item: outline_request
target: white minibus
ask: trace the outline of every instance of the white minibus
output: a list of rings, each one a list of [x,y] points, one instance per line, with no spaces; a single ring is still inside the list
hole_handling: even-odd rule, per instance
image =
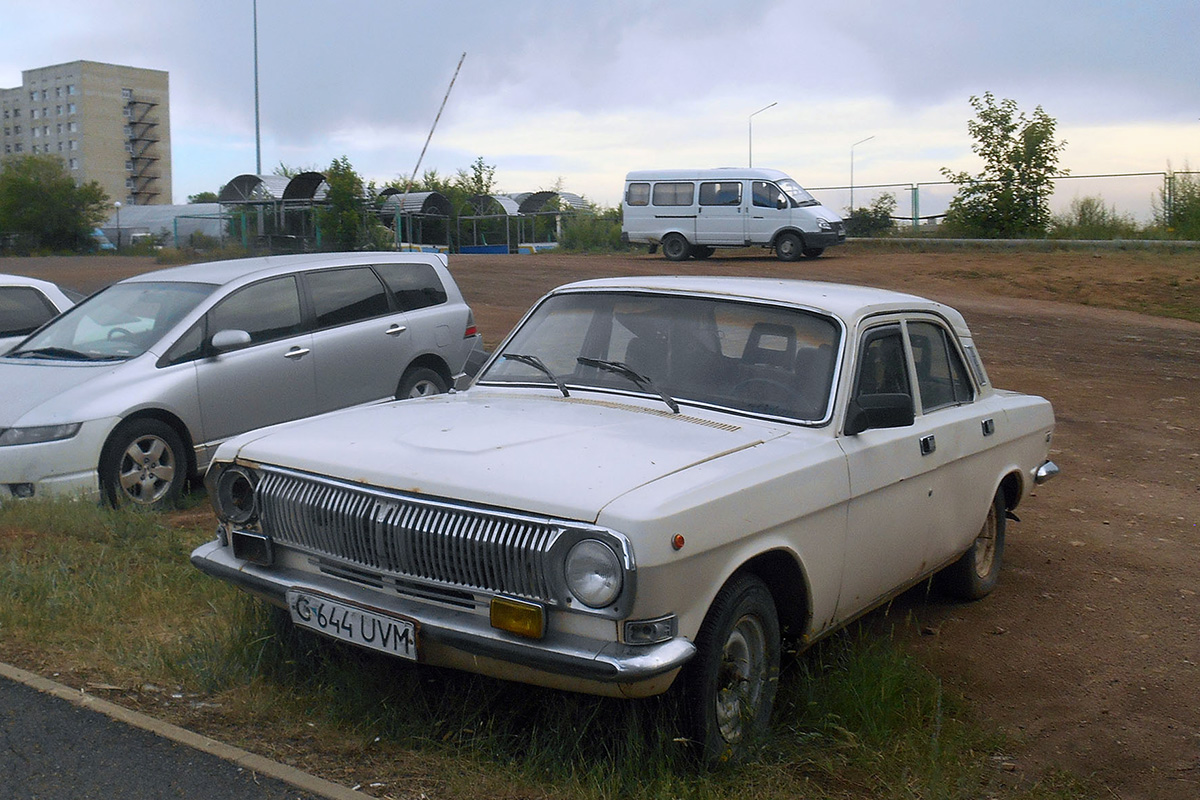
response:
[[[649,244],[651,253],[660,245],[666,258],[673,261],[708,258],[717,247],[741,247],[758,246],[774,249],[779,260],[794,261],[802,257],[816,258],[828,247],[845,242],[845,226],[840,216],[822,205],[793,179],[779,170],[748,168],[722,168],[698,170],[643,170],[627,173],[622,204],[623,215],[622,242]]]

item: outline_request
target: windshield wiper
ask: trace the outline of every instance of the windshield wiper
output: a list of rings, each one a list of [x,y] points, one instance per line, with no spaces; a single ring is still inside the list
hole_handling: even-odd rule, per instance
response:
[[[532,367],[543,373],[553,381],[564,397],[570,396],[564,382],[557,376],[537,357],[532,355],[512,353],[503,353],[502,357],[509,360],[513,360]]]
[[[54,358],[72,360],[95,360],[95,357],[85,353],[67,348],[57,347],[47,347],[35,349],[15,351],[7,354],[10,357],[27,357]]]
[[[602,360],[582,356],[577,358],[577,362],[586,366],[590,366],[620,375],[628,379],[644,390],[648,390],[657,394],[671,410],[675,414],[680,414],[680,407],[676,401],[656,386],[650,378],[637,372],[623,362]]]

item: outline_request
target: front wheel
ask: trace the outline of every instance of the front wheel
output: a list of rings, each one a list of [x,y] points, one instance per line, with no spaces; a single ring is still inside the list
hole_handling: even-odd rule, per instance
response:
[[[399,384],[395,397],[399,400],[414,398],[445,393],[448,389],[447,383],[443,377],[433,369],[425,367],[417,367],[406,371]]]
[[[941,571],[937,577],[941,589],[951,596],[965,600],[978,600],[989,594],[996,586],[1001,569],[1005,542],[1006,518],[1006,508],[1002,491],[998,491],[990,507],[986,518],[976,538],[969,549],[955,562]]]
[[[145,508],[168,508],[176,505],[187,478],[188,464],[182,440],[172,427],[157,419],[135,419],[121,424],[110,437],[102,453],[99,468],[99,477],[105,501],[114,507],[129,505]]]
[[[678,233],[671,233],[663,238],[661,244],[664,256],[669,260],[678,262],[687,260],[691,253],[691,246],[685,237]]]
[[[780,261],[791,262],[799,260],[803,253],[803,244],[801,238],[795,233],[788,232],[782,234],[777,238],[775,248],[777,257]]]
[[[775,604],[768,588],[756,575],[742,574],[731,579],[718,593],[695,640],[698,651],[685,672],[685,713],[689,734],[698,747],[704,761],[710,763],[738,762],[748,756],[766,733],[776,692],[780,659],[780,628]]]

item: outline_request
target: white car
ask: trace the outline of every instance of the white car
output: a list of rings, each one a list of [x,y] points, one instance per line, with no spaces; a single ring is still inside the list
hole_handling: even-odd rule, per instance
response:
[[[147,272],[115,283],[56,318],[0,358],[0,501],[60,494],[100,497],[113,504],[170,506],[191,475],[201,475],[220,442],[246,431],[354,405],[445,391],[459,379],[479,338],[472,314],[447,269],[445,255],[417,253],[326,253],[211,262]]]
[[[7,351],[46,322],[83,299],[83,295],[48,281],[23,276],[0,273],[0,355]]]
[[[206,478],[219,520],[217,538],[192,552],[195,566],[273,602],[303,628],[397,657],[569,690],[621,697],[654,696],[681,680],[690,735],[708,759],[741,758],[765,729],[771,711],[783,633],[807,645],[931,575],[957,597],[980,598],[991,591],[1000,572],[1007,520],[1032,487],[1058,473],[1047,457],[1055,418],[1047,400],[992,388],[961,314],[936,302],[890,291],[798,281],[677,277],[588,281],[560,287],[535,305],[465,392],[347,411],[236,438],[220,448]]]

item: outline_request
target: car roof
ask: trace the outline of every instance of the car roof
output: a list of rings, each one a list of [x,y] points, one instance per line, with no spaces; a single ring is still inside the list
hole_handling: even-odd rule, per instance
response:
[[[965,321],[955,309],[927,298],[891,290],[849,284],[787,279],[706,276],[647,276],[579,281],[558,287],[555,291],[610,290],[628,290],[703,294],[749,300],[787,303],[827,313],[840,318],[852,328],[868,316],[906,311],[918,311],[935,314],[944,318],[962,335],[969,335]]]
[[[58,286],[50,281],[21,275],[5,273],[0,273],[0,285],[27,286],[45,289],[50,289],[59,290]]]
[[[302,270],[326,267],[351,266],[375,263],[423,263],[445,265],[445,258],[442,254],[419,252],[384,252],[372,251],[351,253],[319,253],[271,256],[205,262],[166,268],[144,273],[124,279],[120,283],[169,281],[208,283],[221,285],[245,278],[260,278]]]

